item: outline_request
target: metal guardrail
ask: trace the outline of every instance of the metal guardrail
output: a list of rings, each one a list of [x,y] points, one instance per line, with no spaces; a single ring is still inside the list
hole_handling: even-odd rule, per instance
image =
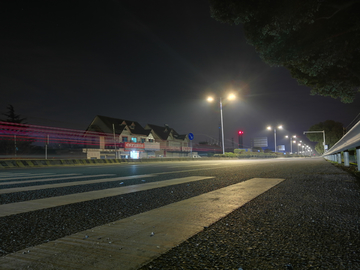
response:
[[[349,166],[349,150],[355,150],[356,148],[356,159],[359,172],[360,170],[360,120],[357,124],[352,127],[350,131],[345,134],[334,146],[325,153],[324,152],[323,157],[329,160],[337,162],[341,164],[342,162],[342,154],[344,157],[344,164],[345,166]]]

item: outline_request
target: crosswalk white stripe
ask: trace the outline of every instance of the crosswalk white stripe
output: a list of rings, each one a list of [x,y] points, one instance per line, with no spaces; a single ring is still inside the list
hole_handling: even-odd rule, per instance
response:
[[[0,172],[0,178],[3,176],[16,176],[29,175],[29,173],[22,173],[6,172]],[[51,173],[46,173],[49,174]]]
[[[58,183],[32,186],[13,188],[4,189],[0,189],[0,194],[11,193],[25,191],[29,191],[45,189],[53,188],[66,187],[90,184],[107,182],[120,181],[129,179],[140,178],[151,177],[156,175],[153,174],[149,174],[145,175],[137,175],[121,177],[109,178],[104,178],[92,180],[80,181],[62,183]]]
[[[26,179],[41,178],[50,177],[63,176],[60,174],[54,174],[48,173],[50,174],[45,173],[43,174],[30,174],[26,176],[14,177],[0,178],[0,180],[17,180]],[[65,175],[77,175],[75,174],[62,174]]]
[[[208,179],[215,177],[193,176],[189,176],[191,177],[178,178],[167,180],[121,187],[80,193],[72,194],[61,196],[14,203],[0,205],[0,217],[21,213],[63,205],[92,200],[109,197],[146,190],[184,183]],[[135,177],[127,177],[127,179],[133,178]],[[124,176],[122,180],[126,180]]]
[[[125,270],[136,269],[164,253],[194,235],[200,232],[207,226],[212,224],[279,183],[285,179],[259,178],[254,178],[249,180],[178,202],[107,224],[90,229],[14,253],[0,258],[0,263],[3,270],[16,269],[114,269],[120,269]]]
[[[66,177],[52,178],[42,179],[32,180],[26,181],[28,180],[22,181],[3,182],[0,182],[0,185],[16,184],[27,183],[43,182],[50,181],[64,180],[73,179],[89,178],[100,177],[109,176],[113,176],[116,174],[110,174],[92,175],[86,175],[72,174],[75,175],[80,175],[78,176],[72,176]],[[64,175],[66,175],[65,173]],[[60,174],[59,176],[61,176]]]

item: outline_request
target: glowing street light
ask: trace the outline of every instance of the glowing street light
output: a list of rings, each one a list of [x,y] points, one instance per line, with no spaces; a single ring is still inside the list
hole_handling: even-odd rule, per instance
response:
[[[285,138],[290,138],[290,147],[291,149],[290,154],[292,154],[292,145],[293,139],[291,138],[296,138],[296,135],[291,136],[287,135],[286,134]]]
[[[274,136],[275,148],[275,152],[277,152],[276,149],[276,129],[275,127],[273,128],[270,126],[267,127],[268,130],[272,130],[272,128],[274,132]],[[284,126],[280,125],[276,128],[280,129],[283,129],[283,127]]]
[[[225,154],[224,137],[224,126],[223,121],[222,104],[222,99],[221,97],[219,98],[220,104],[220,108],[221,124],[222,140],[222,148],[223,154]],[[231,94],[225,99],[232,100],[236,99],[236,96],[233,94]],[[211,96],[210,95],[207,99],[208,102],[213,102],[214,100],[215,99]]]

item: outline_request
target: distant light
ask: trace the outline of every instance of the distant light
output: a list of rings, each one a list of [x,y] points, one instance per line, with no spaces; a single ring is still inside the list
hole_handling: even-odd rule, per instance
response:
[[[268,126],[267,129],[270,130],[272,129],[271,126]]]
[[[234,94],[230,94],[228,97],[229,100],[233,100],[237,98],[236,97]]]
[[[211,102],[215,99],[213,97],[209,96],[207,99],[207,101]]]
[[[243,135],[245,133],[241,130],[239,130],[238,133],[238,135]]]
[[[281,125],[278,126],[279,129],[283,129],[283,126]]]

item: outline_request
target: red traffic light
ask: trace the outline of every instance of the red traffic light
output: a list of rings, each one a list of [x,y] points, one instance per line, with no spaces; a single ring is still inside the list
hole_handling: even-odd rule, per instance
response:
[[[241,130],[239,130],[238,133],[238,135],[243,135],[245,133]]]

